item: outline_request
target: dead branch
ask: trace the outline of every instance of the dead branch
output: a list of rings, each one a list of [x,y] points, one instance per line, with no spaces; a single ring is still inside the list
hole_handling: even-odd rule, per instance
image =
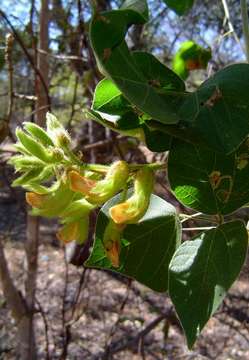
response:
[[[6,35],[5,57],[8,69],[9,93],[8,91],[9,98],[8,103],[7,118],[7,122],[9,125],[12,116],[13,104],[14,99],[13,92],[13,69],[12,56],[12,52],[14,40],[14,36],[10,33]]]
[[[27,315],[27,308],[25,302],[22,297],[15,285],[11,277],[9,269],[5,255],[1,238],[0,239],[0,278],[3,290],[4,295],[6,299],[8,305],[16,322],[19,323],[23,317]]]
[[[0,9],[0,15],[6,22],[11,29],[15,38],[21,47],[31,66],[36,74],[39,78],[40,80],[46,95],[47,101],[47,103],[50,111],[51,103],[48,88],[48,87],[44,78],[41,72],[35,64],[35,63],[32,57],[28,51],[22,39],[19,35],[12,23],[9,19],[7,15]]]

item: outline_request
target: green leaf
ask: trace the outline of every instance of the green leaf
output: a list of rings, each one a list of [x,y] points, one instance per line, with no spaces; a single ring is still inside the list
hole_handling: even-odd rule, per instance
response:
[[[194,0],[163,0],[166,5],[177,13],[179,16],[183,15],[189,11],[192,7],[194,3]]]
[[[152,120],[146,122],[146,124],[152,132],[156,130],[160,132],[165,134],[166,136],[170,136],[173,140],[173,138],[180,139],[184,141],[199,145],[206,146],[205,142],[201,139],[198,133],[192,129],[181,126],[181,124],[173,125],[166,125],[156,121]]]
[[[125,0],[122,5],[120,9],[121,10],[131,10],[135,12],[136,16],[137,16],[141,17],[140,21],[144,21],[147,22],[148,20],[149,15],[148,10],[147,1],[141,0]]]
[[[127,225],[123,233],[121,243],[120,266],[118,269],[112,267],[111,262],[107,259],[103,244],[103,235],[110,219],[108,211],[110,207],[119,202],[121,198],[118,194],[103,206],[99,214],[97,222],[94,246],[90,257],[85,264],[87,266],[111,270],[133,278],[154,290],[162,292],[167,290],[168,282],[168,265],[176,249],[180,243],[181,229],[175,208],[164,200],[154,195],[151,196],[150,205],[145,215],[137,224]]]
[[[176,123],[179,121],[178,110],[183,97],[184,83],[172,71],[168,69],[156,59],[153,55],[144,53],[131,53],[124,39],[128,28],[132,24],[142,20],[131,15],[129,10],[117,10],[103,13],[92,20],[90,30],[91,43],[101,71],[109,78],[113,81],[128,101],[135,105],[140,111],[147,114],[154,119],[169,124]]]
[[[201,134],[209,146],[218,151],[228,154],[236,150],[238,147],[248,135],[249,131],[249,64],[235,64],[225,68],[218,72],[212,77],[202,84],[198,90],[187,97],[185,102],[180,110],[181,117],[187,125],[196,130]]]
[[[142,141],[144,141],[144,132],[141,126],[140,125],[138,117],[135,116],[134,113],[127,113],[123,115],[120,119],[114,122],[112,122],[106,119],[101,115],[97,112],[93,110],[87,111],[85,111],[86,115],[101,125],[121,134],[125,136],[130,136],[135,137]]]
[[[128,111],[132,108],[131,104],[126,100],[117,86],[109,79],[102,79],[98,84],[95,89],[92,107],[93,110],[115,115],[121,115]]]
[[[188,76],[190,71],[200,69],[206,69],[208,63],[211,58],[211,48],[206,49],[192,41],[186,41],[181,44],[179,49],[176,53],[173,59],[173,69],[182,79],[186,79]]]
[[[172,136],[169,135],[162,132],[158,130],[152,130],[148,127],[146,123],[145,123],[143,127],[144,132],[145,136],[145,141],[146,145],[150,151],[157,152],[164,152],[170,150],[172,141]]]
[[[192,7],[194,3],[194,0],[163,0],[167,6],[171,8],[173,10],[180,16],[184,14],[189,11]]]
[[[166,91],[171,91],[171,90],[175,91],[184,92],[185,90],[185,84],[180,77],[162,63],[155,57],[151,54],[146,52],[138,51],[134,51],[136,52],[132,52],[133,57],[136,63],[139,67],[143,74],[148,80],[154,86]],[[178,94],[174,94],[175,97]]]
[[[188,207],[207,214],[227,214],[236,210],[249,202],[249,189],[248,185],[249,169],[249,151],[247,141],[234,153],[228,156],[208,150],[204,147],[182,142],[175,140],[172,145],[168,161],[168,174],[171,187],[178,200]]]
[[[238,276],[246,257],[248,242],[248,234],[245,226],[243,222],[237,220],[222,225],[217,228],[206,232],[199,235],[191,241],[184,242],[176,251],[171,261],[169,268],[169,292],[186,335],[189,349],[193,346],[197,337],[209,319],[219,306],[231,286]]]
[[[15,179],[12,183],[12,187],[15,187],[24,185],[27,183],[28,183],[39,176],[40,173],[42,172],[43,168],[39,167],[41,168],[37,167],[39,168],[33,168],[33,169],[26,172],[19,177]]]

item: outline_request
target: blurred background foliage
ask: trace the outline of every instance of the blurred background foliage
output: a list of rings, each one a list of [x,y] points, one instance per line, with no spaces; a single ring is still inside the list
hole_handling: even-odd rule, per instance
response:
[[[217,315],[221,320],[228,321],[229,315],[238,325],[232,343],[230,339],[235,326],[220,325],[201,339],[195,352],[189,357],[183,357],[184,341],[167,295],[152,294],[128,281],[128,286],[123,278],[82,268],[69,267],[63,252],[54,235],[57,229],[55,222],[46,222],[41,218],[41,238],[39,272],[37,279],[37,293],[44,310],[38,306],[43,318],[48,318],[47,335],[56,334],[50,342],[54,344],[52,358],[65,359],[107,359],[113,337],[126,338],[128,349],[132,347],[129,342],[131,332],[134,340],[140,340],[139,335],[149,334],[138,329],[150,321],[149,330],[165,319],[165,325],[155,334],[159,341],[150,336],[147,346],[148,353],[160,350],[160,356],[147,358],[163,359],[169,353],[172,359],[178,359],[173,350],[178,349],[179,359],[198,359],[199,354],[215,359],[231,359],[235,350],[236,359],[248,359],[248,318],[248,271],[245,282],[232,293],[224,305],[224,311]],[[95,87],[102,76],[98,70],[90,44],[88,33],[91,11],[90,0],[48,0],[49,7],[46,15],[48,22],[48,49],[45,53],[47,62],[48,88],[52,111],[73,135],[75,151],[84,151],[84,159],[88,161],[109,163],[117,158],[137,162],[166,161],[165,153],[152,153],[135,139],[121,137],[86,118],[82,111],[90,107]],[[30,228],[32,221],[27,215],[23,192],[10,186],[14,176],[12,167],[6,164],[13,152],[11,145],[15,138],[15,128],[25,121],[36,121],[38,91],[36,70],[41,52],[39,42],[41,38],[39,32],[40,26],[41,4],[48,1],[40,0],[1,0],[0,11],[0,136],[1,125],[9,122],[10,134],[0,146],[0,236],[6,243],[6,253],[19,289],[24,289],[23,280],[30,270],[23,264],[25,240],[27,254],[29,249],[28,237],[35,239]],[[187,15],[179,17],[160,0],[149,0],[150,20],[144,25],[133,26],[126,35],[130,49],[150,51],[171,68],[173,58],[183,42],[193,40],[202,47],[212,49],[212,58],[206,70],[193,70],[187,80],[187,88],[193,90],[209,76],[226,65],[244,60],[240,0],[196,0],[194,6]],[[11,343],[10,349],[17,356],[12,344],[16,341],[12,318],[5,306],[5,301],[0,296],[0,351]],[[12,55],[13,71],[13,98],[11,115],[9,111],[9,68],[4,60],[5,38],[11,31],[15,36]],[[171,196],[163,174],[158,176],[155,192],[178,207],[179,212],[188,211]],[[122,0],[97,0],[99,11],[117,8],[122,4]],[[41,318],[38,322],[38,333],[37,342],[40,353],[46,350]],[[74,264],[81,265],[88,255],[90,243],[86,250],[76,248]],[[172,332],[173,344],[165,342],[171,325],[176,329]],[[186,226],[191,228],[185,237],[196,235],[191,229],[195,224],[192,219]],[[103,354],[107,357],[93,357],[92,353]],[[123,350],[117,340],[117,348],[116,352]],[[122,359],[131,359],[130,351]],[[128,304],[126,314],[122,315],[126,303]],[[66,319],[69,312],[72,316],[67,324]],[[241,329],[246,333],[243,337],[238,334]],[[221,353],[226,353],[228,357],[217,357]],[[229,349],[225,352],[224,347],[228,344]],[[71,357],[66,356],[71,350]],[[159,318],[154,319],[155,312]],[[72,341],[71,332],[75,335]]]
[[[239,0],[231,0],[227,1],[230,11],[230,19],[225,16],[222,1],[208,0],[198,0],[187,16],[179,17],[159,0],[149,1],[150,15],[150,20],[146,25],[133,27],[129,32],[128,36],[130,48],[150,51],[166,64],[171,66],[172,58],[183,41],[192,39],[202,46],[212,48],[213,55],[207,71],[195,71],[189,79],[190,86],[194,87],[205,79],[207,75],[230,63],[245,60],[241,49],[242,39],[242,34],[239,4]],[[89,45],[88,30],[90,15],[90,9],[89,0],[73,1],[51,0],[48,16],[49,20],[49,91],[52,98],[52,109],[64,123],[76,124],[82,121],[82,109],[89,106],[95,85],[101,76],[97,70],[92,52]],[[2,0],[1,8],[18,33],[23,43],[32,56],[35,57],[39,24],[39,1],[12,1]],[[15,40],[13,53],[14,71],[14,87],[17,94],[32,95],[34,91],[34,73],[29,62],[23,53],[19,43]],[[5,36],[9,31],[9,26],[0,14],[0,118],[4,119],[7,109],[7,68],[3,61]],[[15,101],[13,115],[14,119],[12,125],[16,122],[20,123],[23,119],[27,120],[32,112],[32,102],[24,98]],[[117,8],[123,1],[104,1],[98,1],[99,9]],[[231,32],[230,20],[236,32]]]

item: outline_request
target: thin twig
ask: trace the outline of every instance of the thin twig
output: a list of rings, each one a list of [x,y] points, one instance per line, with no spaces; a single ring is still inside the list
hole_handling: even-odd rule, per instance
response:
[[[49,329],[48,322],[46,316],[46,315],[43,308],[42,308],[41,304],[37,298],[35,300],[38,306],[40,314],[41,314],[44,324],[45,335],[46,351],[46,360],[50,360],[49,345],[49,340],[48,333]]]
[[[41,49],[36,50],[40,53],[47,55],[48,57],[52,57],[57,59],[59,60],[63,60],[67,61],[76,60],[84,62],[87,62],[87,59],[84,59],[84,57],[72,55],[58,54],[53,54],[45,51]]]
[[[232,23],[230,14],[229,9],[227,2],[227,0],[222,0],[222,4],[224,9],[225,17],[225,22],[226,20],[230,31],[233,35],[236,41],[243,51],[243,47],[242,46],[239,38],[234,28],[233,23]]]
[[[130,349],[134,346],[136,345],[147,335],[156,327],[157,327],[159,323],[163,320],[167,318],[168,314],[166,313],[162,314],[157,317],[152,321],[142,330],[133,338],[128,340],[124,342],[119,339],[113,344],[112,345],[109,352],[109,355],[113,355],[123,350],[128,348]]]
[[[66,322],[66,301],[68,289],[68,284],[69,274],[68,263],[66,258],[65,247],[64,250],[64,256],[65,272],[64,289],[63,293],[62,306],[62,321],[63,341],[63,346],[62,353],[60,357],[61,360],[67,359],[68,345],[70,337],[70,325],[67,325]]]
[[[78,302],[82,288],[83,285],[85,281],[85,277],[87,272],[89,269],[85,268],[84,267],[79,281],[78,288],[75,295],[72,308],[72,313],[71,318],[73,321],[75,313]]]
[[[37,97],[32,95],[21,94],[17,93],[14,92],[13,95],[14,98],[18,98],[19,99],[33,101],[37,101]]]
[[[15,28],[5,13],[1,10],[0,11],[0,17],[1,15],[11,29],[15,38],[18,42],[20,45],[30,64],[35,72],[39,78],[41,82],[44,89],[44,91],[46,95],[48,106],[48,108],[50,111],[51,103],[49,95],[48,87],[44,78],[40,71],[35,64],[35,63],[32,57],[29,53],[23,41],[19,35]]]
[[[194,227],[192,228],[182,228],[182,231],[193,231],[206,230],[210,230],[216,227]]]
[[[72,130],[71,129],[71,127],[73,119],[75,112],[75,107],[77,99],[77,94],[79,79],[78,74],[76,74],[75,77],[75,82],[74,86],[72,102],[71,107],[71,112],[70,117],[68,123],[68,131]]]
[[[241,11],[242,21],[243,32],[244,36],[245,48],[245,52],[247,60],[248,63],[249,61],[249,23],[248,14],[247,1],[245,0],[240,0]]]
[[[9,91],[8,93],[9,97],[8,104],[7,119],[7,123],[9,124],[11,119],[13,107],[14,98],[13,93],[13,70],[12,55],[12,51],[13,47],[14,39],[13,35],[10,33],[6,35],[6,40],[5,55],[5,59],[8,67],[8,71]]]
[[[106,342],[106,347],[103,355],[103,359],[108,359],[111,348],[112,339],[117,329],[117,327],[120,321],[121,315],[123,312],[127,302],[130,294],[130,290],[132,281],[130,278],[129,281],[127,285],[126,294],[120,306],[118,314],[118,317],[116,321],[113,325],[109,334],[108,338]]]

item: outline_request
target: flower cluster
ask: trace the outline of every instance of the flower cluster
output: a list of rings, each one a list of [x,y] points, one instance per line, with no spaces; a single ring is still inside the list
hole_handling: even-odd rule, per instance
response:
[[[126,224],[137,223],[147,211],[153,186],[153,171],[146,167],[142,167],[138,170],[134,170],[124,161],[117,161],[109,166],[102,167],[102,173],[99,172],[99,166],[82,162],[81,158],[74,154],[71,148],[71,137],[54,115],[47,113],[46,131],[34,123],[26,122],[23,130],[18,128],[16,134],[18,141],[15,146],[20,154],[12,157],[10,162],[21,175],[13,182],[12,186],[21,186],[28,191],[26,195],[26,201],[32,208],[32,214],[37,216],[52,217],[58,217],[62,226],[56,236],[64,243],[75,241],[82,244],[88,238],[89,218],[90,212],[103,204],[121,191],[126,190],[129,183],[134,180],[134,189],[133,194],[122,202],[111,207],[109,211],[110,219],[103,237],[103,244],[107,256],[114,267],[118,268],[122,234]]]

